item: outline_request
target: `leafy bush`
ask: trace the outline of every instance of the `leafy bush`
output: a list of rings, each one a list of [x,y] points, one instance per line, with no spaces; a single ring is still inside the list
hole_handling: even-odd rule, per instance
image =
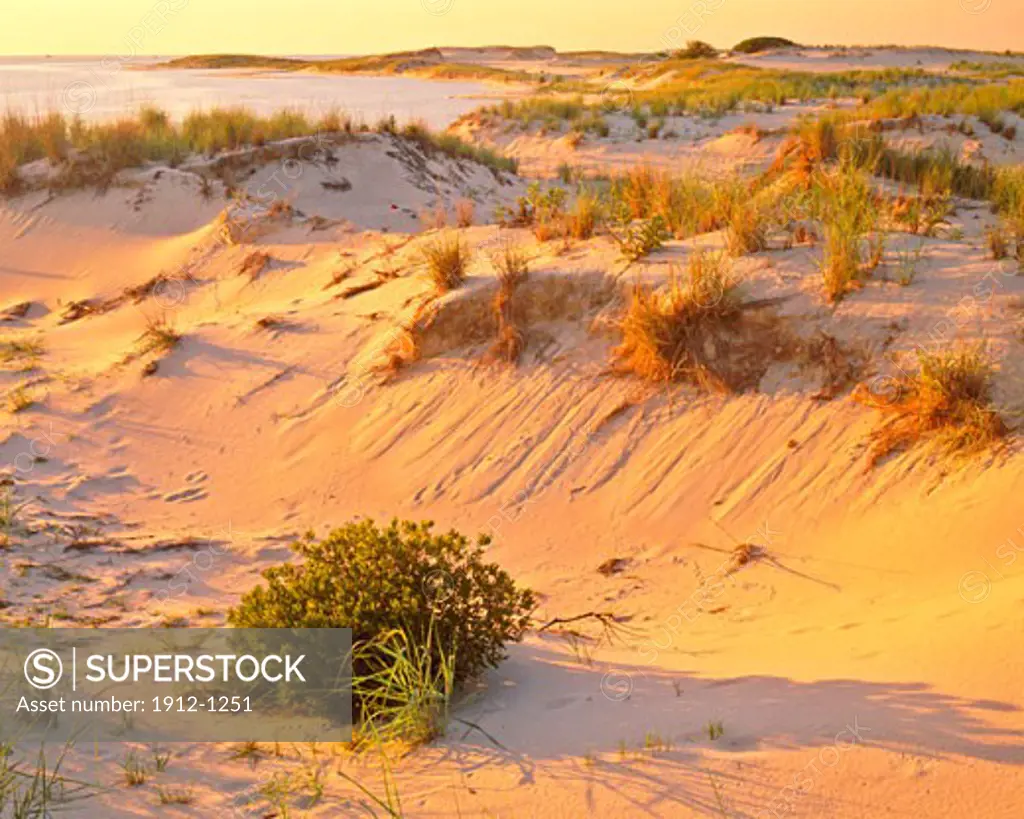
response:
[[[356,681],[380,679],[381,672],[393,666],[394,641],[384,637],[400,631],[406,641],[430,657],[433,668],[449,668],[451,682],[455,686],[503,660],[505,643],[521,640],[535,602],[533,593],[517,587],[507,572],[483,559],[483,550],[490,540],[482,535],[475,545],[454,530],[442,535],[433,535],[431,522],[393,521],[383,530],[370,520],[346,524],[319,541],[311,534],[293,546],[304,562],[271,567],[262,574],[267,583],[250,590],[227,616],[231,626],[254,628],[352,628],[354,645],[353,674]],[[359,717],[371,693],[355,686],[354,705]]]
[[[637,261],[662,248],[664,241],[670,237],[663,218],[658,214],[651,218],[625,224],[621,235],[612,231],[612,236],[619,246],[624,258],[630,261]]]
[[[692,40],[687,42],[686,47],[672,53],[672,57],[678,59],[715,59],[718,55],[718,50],[706,42],[697,40]]]

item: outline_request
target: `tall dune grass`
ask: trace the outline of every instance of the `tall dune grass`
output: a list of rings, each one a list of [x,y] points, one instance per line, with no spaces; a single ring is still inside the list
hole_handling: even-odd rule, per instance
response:
[[[867,105],[863,113],[874,118],[888,117],[893,118],[928,114],[948,116],[957,115],[973,115],[981,117],[988,117],[1011,111],[1019,114],[1024,111],[1024,80],[1011,80],[1010,82],[979,84],[975,82],[961,82],[929,87],[890,89]]]
[[[825,236],[825,247],[820,266],[826,295],[830,301],[837,301],[869,275],[871,270],[880,260],[880,244],[872,260],[868,253],[868,238],[877,228],[879,216],[878,198],[866,173],[851,161],[845,160],[835,167],[821,170],[814,177],[810,201],[810,211],[822,224]]]
[[[314,119],[294,110],[285,110],[263,117],[243,108],[218,108],[190,113],[178,124],[165,112],[152,107],[142,107],[137,114],[109,122],[94,123],[56,113],[34,118],[8,111],[0,120],[0,192],[16,193],[24,183],[18,168],[27,163],[45,158],[55,165],[75,164],[77,173],[64,175],[65,184],[109,181],[119,170],[161,160],[174,165],[197,153],[211,155],[221,151],[260,146],[287,138],[344,132],[351,133],[358,129],[351,119],[336,110]],[[476,161],[498,170],[515,171],[515,163],[495,152],[467,144],[452,134],[434,134],[421,124],[409,125],[400,133],[427,150],[440,152],[451,157]],[[399,132],[392,119],[377,127],[377,131]]]
[[[855,97],[865,103],[879,98],[879,116],[900,114],[884,114],[901,95],[915,95],[913,107],[925,109],[943,104],[954,109],[986,106],[1005,99],[1012,104],[1019,99],[1019,89],[1006,93],[995,90],[971,94],[981,87],[976,80],[960,77],[943,77],[918,69],[862,70],[824,73],[774,70],[719,61],[669,58],[627,66],[607,86],[577,81],[558,83],[547,89],[552,93],[489,107],[483,111],[526,126],[538,122],[553,126],[568,122],[587,123],[587,129],[598,129],[596,113],[622,109],[628,105],[645,116],[694,115],[716,117],[750,104],[770,108],[792,102]]]

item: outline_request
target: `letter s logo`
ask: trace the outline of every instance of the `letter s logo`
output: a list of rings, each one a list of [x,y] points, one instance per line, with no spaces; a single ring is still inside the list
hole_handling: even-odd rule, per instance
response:
[[[49,649],[37,649],[29,654],[24,665],[24,671],[26,679],[35,689],[44,690],[52,688],[59,682],[63,674],[63,665],[59,656],[53,651]]]

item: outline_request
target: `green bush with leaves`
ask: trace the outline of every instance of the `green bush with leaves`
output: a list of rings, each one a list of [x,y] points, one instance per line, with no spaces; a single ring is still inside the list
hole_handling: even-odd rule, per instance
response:
[[[786,38],[771,36],[761,36],[746,39],[734,46],[732,50],[740,53],[753,54],[773,49],[793,47],[797,44]]]
[[[662,248],[664,241],[668,239],[670,235],[666,227],[664,219],[660,215],[656,215],[651,218],[627,223],[622,227],[621,233],[611,232],[612,237],[619,246],[623,257],[631,262],[639,260]]]
[[[698,40],[689,40],[684,48],[672,52],[672,57],[676,59],[715,59],[718,55],[718,50],[706,42]]]
[[[481,535],[475,544],[456,531],[434,535],[431,522],[393,521],[385,528],[378,528],[373,521],[349,522],[318,541],[311,533],[293,547],[304,561],[268,568],[263,574],[266,583],[249,591],[227,617],[231,626],[254,628],[352,628],[354,645],[353,674],[356,680],[372,679],[393,663],[393,656],[380,641],[381,636],[401,631],[409,645],[430,652],[435,668],[451,664],[451,679],[455,686],[504,660],[506,643],[520,641],[536,602],[531,591],[518,588],[506,571],[483,559],[490,538]],[[365,704],[357,684],[354,695],[357,717]]]

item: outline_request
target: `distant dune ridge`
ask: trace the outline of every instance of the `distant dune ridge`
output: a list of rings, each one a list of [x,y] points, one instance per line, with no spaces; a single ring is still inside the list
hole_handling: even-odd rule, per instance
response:
[[[498,45],[475,47],[434,47],[417,50],[333,59],[326,58],[310,59],[231,54],[195,55],[171,59],[160,66],[180,68],[237,68],[402,73],[448,64],[456,66],[481,65],[500,63],[560,63],[581,59],[620,60],[648,60],[669,55],[673,49],[644,53],[626,53],[602,50],[590,50],[559,52],[551,46],[533,46],[527,47]],[[929,46],[802,46],[784,37],[764,36],[745,39],[723,52],[728,56],[772,55],[773,51],[808,56],[844,50],[864,53],[896,52],[900,64],[913,64],[912,52],[919,51],[931,54],[978,54],[984,57],[1015,56],[1009,52],[980,52],[961,49],[948,49]]]

